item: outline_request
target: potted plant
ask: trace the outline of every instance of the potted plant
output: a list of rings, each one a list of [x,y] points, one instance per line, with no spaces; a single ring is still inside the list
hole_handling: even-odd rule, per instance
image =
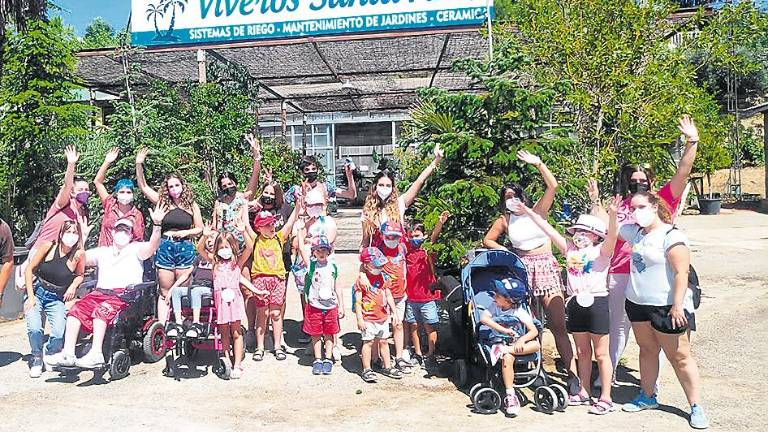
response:
[[[719,214],[722,200],[720,193],[712,193],[711,175],[717,170],[729,167],[731,163],[731,158],[727,149],[720,144],[710,141],[704,141],[699,144],[696,159],[694,165],[694,172],[703,174],[707,180],[707,192],[705,195],[703,190],[697,192],[697,199],[699,206],[700,213],[704,215],[714,215]]]

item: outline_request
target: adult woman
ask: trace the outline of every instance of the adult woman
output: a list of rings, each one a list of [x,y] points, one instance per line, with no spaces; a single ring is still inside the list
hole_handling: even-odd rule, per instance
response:
[[[632,248],[630,271],[631,284],[627,287],[625,308],[640,349],[640,370],[641,392],[634,400],[624,405],[624,411],[633,412],[658,407],[654,387],[658,378],[659,366],[658,356],[662,349],[672,365],[691,407],[690,426],[699,429],[708,427],[706,415],[700,405],[700,383],[698,367],[692,356],[687,330],[695,325],[692,294],[688,287],[688,276],[690,261],[690,252],[686,236],[671,225],[671,215],[665,202],[655,193],[639,192],[632,197],[630,207],[637,223],[622,225],[619,234]]]
[[[630,328],[630,323],[624,310],[625,292],[630,279],[630,262],[631,246],[619,239],[612,259],[608,277],[610,321],[610,345],[609,350],[614,370],[614,382],[615,380],[615,370],[626,346]],[[674,219],[696,156],[699,134],[695,122],[686,114],[679,119],[678,128],[686,139],[686,147],[675,174],[670,181],[659,189],[658,195],[670,209],[672,219]],[[617,215],[619,226],[636,222],[629,204],[634,193],[653,190],[655,179],[653,172],[649,167],[633,165],[623,167],[621,178],[622,194],[625,198],[620,207]],[[593,213],[607,220],[607,215],[600,205],[598,189],[596,182],[590,182],[590,198],[593,203]]]
[[[33,378],[40,377],[43,369],[43,340],[45,324],[41,315],[45,313],[51,331],[45,350],[47,355],[54,354],[62,350],[66,323],[66,312],[64,303],[75,297],[77,287],[82,283],[85,264],[85,255],[82,246],[81,228],[77,221],[64,221],[55,240],[41,243],[26,269],[25,274],[27,292],[24,309],[32,357],[29,374]]]
[[[565,312],[562,285],[558,263],[552,253],[552,246],[549,237],[527,216],[519,212],[517,205],[518,200],[530,206],[529,200],[521,186],[515,183],[511,183],[501,188],[500,203],[503,213],[494,223],[484,238],[483,243],[485,247],[493,249],[506,249],[497,241],[501,236],[507,235],[514,251],[525,264],[534,294],[543,306],[548,322],[548,326],[554,337],[557,348],[564,366],[568,370],[571,377],[575,378],[575,365],[572,348],[565,328]],[[546,220],[553,202],[558,184],[554,176],[539,157],[526,151],[518,151],[518,158],[536,167],[542,176],[546,185],[544,193],[531,209]],[[578,391],[577,380],[571,378],[569,385],[572,395]]]
[[[162,239],[155,257],[159,284],[158,319],[162,322],[166,321],[169,309],[169,292],[176,280],[184,276],[192,266],[196,255],[196,249],[192,240],[203,232],[203,224],[200,209],[194,200],[193,193],[182,179],[176,174],[167,175],[159,193],[147,184],[144,174],[143,165],[149,152],[148,148],[142,148],[136,155],[136,174],[139,187],[147,199],[156,205],[161,204],[167,211],[161,222]]]
[[[101,201],[103,209],[103,217],[100,229],[98,246],[111,246],[113,241],[112,237],[115,221],[122,219],[130,219],[133,223],[132,241],[142,241],[144,234],[144,219],[142,213],[134,204],[134,184],[132,180],[125,178],[118,180],[114,188],[114,194],[110,194],[104,184],[106,174],[110,165],[115,162],[119,154],[119,148],[113,148],[105,155],[105,159],[98,171],[94,180],[94,184]]]

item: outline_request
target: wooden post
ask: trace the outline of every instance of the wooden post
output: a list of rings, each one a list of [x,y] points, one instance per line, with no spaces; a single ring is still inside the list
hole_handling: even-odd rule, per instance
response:
[[[281,105],[281,125],[282,137],[285,143],[286,141],[287,143],[287,100],[283,99]],[[291,145],[292,147],[292,142]]]
[[[199,83],[203,84],[207,83],[206,56],[206,51],[201,49],[197,50],[198,71],[198,75]]]

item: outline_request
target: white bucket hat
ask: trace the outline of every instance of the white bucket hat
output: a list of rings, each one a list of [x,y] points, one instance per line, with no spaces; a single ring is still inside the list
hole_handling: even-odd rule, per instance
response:
[[[585,214],[579,216],[575,224],[567,228],[567,232],[572,236],[576,230],[581,230],[591,232],[604,239],[607,234],[606,224],[599,218],[592,215]]]

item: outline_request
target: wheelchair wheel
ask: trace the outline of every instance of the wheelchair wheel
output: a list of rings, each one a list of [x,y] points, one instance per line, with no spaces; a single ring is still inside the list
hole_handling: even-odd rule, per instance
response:
[[[502,402],[501,396],[495,389],[488,387],[483,387],[475,392],[472,401],[474,407],[477,412],[481,414],[494,414],[501,408]]]
[[[131,365],[131,360],[130,356],[128,352],[123,350],[119,350],[112,354],[109,370],[110,378],[111,382],[117,380],[124,378],[128,375],[129,369]]]
[[[556,410],[562,412],[564,412],[568,406],[569,395],[566,389],[561,385],[557,384],[553,384],[549,387],[555,392],[557,405]]]
[[[468,372],[466,360],[462,359],[455,360],[455,382],[458,387],[463,387],[466,385],[468,378]]]
[[[537,388],[534,393],[534,401],[538,410],[545,413],[550,414],[556,409],[557,405],[557,396],[555,393],[555,391],[548,387],[543,386]]]
[[[163,359],[166,353],[166,339],[165,330],[163,324],[155,320],[149,327],[143,339],[143,347],[144,361],[147,363],[155,363]]]
[[[484,385],[482,382],[480,382],[471,387],[469,394],[471,400],[474,400],[474,396],[477,391],[481,389]]]

